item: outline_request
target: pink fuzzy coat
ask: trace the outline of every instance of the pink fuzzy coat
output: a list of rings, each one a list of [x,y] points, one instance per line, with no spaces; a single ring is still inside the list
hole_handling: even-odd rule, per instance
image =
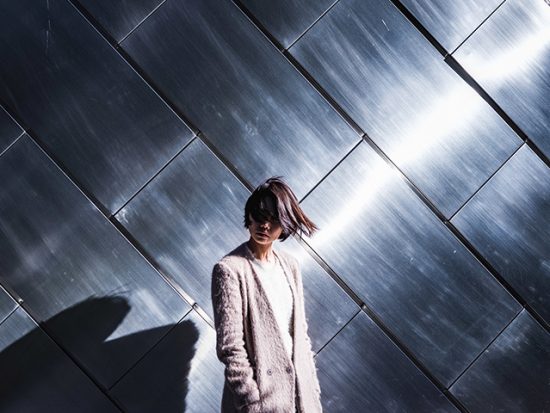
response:
[[[221,413],[239,412],[260,413],[315,413],[322,412],[320,400],[320,389],[305,317],[302,280],[298,262],[294,257],[282,251],[272,249],[279,259],[290,284],[294,302],[293,324],[294,328],[294,347],[293,360],[290,359],[285,349],[278,325],[266,295],[251,262],[252,257],[245,242],[224,257],[214,266],[212,274],[212,298],[217,339],[217,356],[225,366],[225,383],[222,400]],[[295,402],[297,395],[298,407]]]

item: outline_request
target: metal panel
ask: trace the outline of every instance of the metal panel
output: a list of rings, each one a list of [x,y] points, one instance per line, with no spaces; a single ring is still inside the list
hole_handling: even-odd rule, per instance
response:
[[[360,309],[341,288],[294,239],[290,238],[282,243],[277,243],[273,248],[285,250],[299,260],[303,282],[305,311],[308,324],[308,331],[312,344],[313,350],[317,353]]]
[[[453,394],[462,402],[471,413],[505,412],[510,413],[545,412],[550,408],[550,394],[549,390],[550,376],[550,334],[544,330],[524,309],[513,322],[484,352],[480,357],[450,389]]]
[[[3,34],[0,40],[0,53],[2,60],[0,67],[0,97],[36,135],[71,174],[85,188],[111,213],[119,208],[191,138],[191,132],[127,64],[107,42],[101,37],[67,1],[45,1],[38,3],[32,0],[22,0],[15,2],[3,2],[0,6],[0,26]]]
[[[0,369],[2,376],[0,391],[0,412],[23,412],[27,413],[51,411],[62,412],[115,412],[119,411],[82,372],[43,332],[25,313],[20,307],[0,326]]]
[[[496,269],[532,306],[538,312],[550,323],[550,169],[525,145],[501,169],[466,205],[451,221],[489,261]]]
[[[444,0],[400,0],[407,8],[420,22],[438,41],[449,53],[453,51],[463,41],[504,1],[502,0],[486,0],[482,1],[474,0],[456,0],[452,1]]]
[[[5,111],[0,105],[0,154],[19,136],[20,136],[23,131],[15,122]]]
[[[550,124],[550,5],[543,0],[532,0],[528,1],[508,0],[456,51],[453,55],[460,63],[549,158],[550,156],[550,140],[548,136]]]
[[[207,148],[199,140],[195,140],[183,152],[116,215],[117,220],[123,224],[154,260],[163,273],[174,279],[176,283],[212,317],[213,313],[211,298],[211,275],[214,264],[227,253],[245,240],[248,235],[243,225],[244,206],[249,193]]]
[[[389,1],[342,0],[289,50],[297,59],[392,160],[448,218],[458,209],[521,143],[514,133],[479,96],[446,64],[435,50]]]
[[[107,1],[79,0],[79,3],[87,9],[87,10],[118,43],[156,8],[162,1],[160,0],[130,0]]]
[[[322,229],[308,241],[320,255],[377,314],[388,327],[442,383],[451,383],[498,333],[517,312],[519,305],[512,298],[414,194],[399,176],[366,144],[360,144],[303,202],[304,209]]]
[[[282,45],[284,48],[288,48],[291,44],[333,4],[336,0],[281,0],[277,1],[251,0],[241,0],[241,2]]]
[[[25,302],[27,307],[38,321],[43,321],[53,337],[82,363],[103,385],[108,386],[148,350],[161,336],[162,332],[136,335],[138,332],[177,322],[190,308],[128,242],[53,164],[27,136],[23,136],[0,159],[0,176],[5,177],[7,182],[0,196],[0,248],[3,258],[0,262],[0,273],[4,284],[14,290]]]
[[[126,412],[195,412],[199,413],[220,411],[222,391],[224,383],[224,373],[223,364],[218,361],[215,348],[216,342],[215,330],[196,314],[193,310],[185,319],[175,326],[165,338],[112,389],[112,394],[122,405]]]
[[[458,411],[438,390],[382,332],[362,311],[315,358],[322,392],[321,396],[324,410],[328,412],[422,412],[437,413]]]
[[[220,258],[249,237],[248,233],[243,227],[244,206],[249,193],[229,172],[200,141],[196,140],[187,148],[125,207],[116,216],[155,261],[163,272],[174,280],[213,318],[210,293],[212,267]],[[302,262],[306,308],[313,345],[316,350],[326,343],[357,311],[357,307],[335,283],[294,240],[290,239],[282,244],[276,243],[275,248],[283,248],[294,254]]]
[[[17,303],[12,299],[2,287],[0,287],[0,323],[2,323],[11,312],[17,307]]]
[[[123,42],[122,46],[155,82],[162,91],[204,134],[254,187],[271,175],[284,175],[300,199],[359,141],[359,137],[273,46],[231,2],[212,0],[190,0],[185,2],[166,2]]]

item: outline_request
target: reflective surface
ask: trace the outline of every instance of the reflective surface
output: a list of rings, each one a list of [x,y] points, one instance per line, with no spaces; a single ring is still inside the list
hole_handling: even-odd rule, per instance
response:
[[[17,303],[10,297],[4,289],[0,287],[0,325],[4,321],[9,314],[17,307]]]
[[[123,42],[122,46],[163,92],[205,135],[246,180],[254,187],[269,176],[284,175],[299,198],[303,197],[337,162],[347,152],[359,141],[359,137],[232,3],[215,0],[188,0],[182,8],[179,2],[166,2]]]
[[[400,0],[413,14],[420,22],[437,40],[450,53],[474,31],[504,0],[485,0],[481,1],[473,0],[456,0],[452,1],[444,0]]]
[[[527,146],[523,146],[488,183],[453,219],[453,223],[513,287],[524,298],[550,323],[550,170]]]
[[[313,349],[316,353],[323,346],[358,312],[359,308],[334,280],[320,266],[292,237],[274,246],[289,253],[299,260],[303,283],[305,312],[308,325],[308,334],[311,340]]]
[[[194,412],[199,413],[220,411],[224,375],[223,364],[217,360],[215,348],[216,339],[214,329],[198,316],[193,310],[142,360],[112,389],[112,393],[127,412]]]
[[[100,391],[43,332],[23,311],[20,307],[5,321],[0,326],[0,370],[2,374],[2,386],[0,386],[0,412],[22,412],[29,413],[49,411],[66,412],[120,412]]]
[[[275,1],[253,0],[241,0],[241,2],[277,40],[284,48],[288,47],[333,4],[336,0],[281,0]]]
[[[530,317],[544,322],[548,306],[548,164],[525,146],[514,155],[522,141],[464,80],[433,46],[398,9],[408,7],[439,41],[461,41],[495,6],[495,2],[387,0],[294,1],[147,0],[103,2],[81,0],[0,2],[0,106],[0,171],[0,411],[68,411],[116,411],[218,412],[224,369],[215,356],[209,291],[212,264],[249,237],[241,219],[249,190],[270,175],[282,175],[298,195],[306,212],[322,230],[305,243],[291,239],[275,246],[296,255],[302,270],[307,320],[320,375],[325,412],[438,412],[543,411],[547,406],[548,338]],[[548,154],[548,0],[506,1],[454,55],[531,139],[527,142]],[[498,284],[482,263],[489,263],[507,287]],[[452,234],[461,233],[482,264]],[[516,318],[522,307],[509,295],[512,291],[529,313]],[[25,300],[18,306],[1,289]],[[281,53],[269,38],[291,48]],[[5,113],[9,112],[28,133],[24,133]],[[306,29],[294,47],[288,45]],[[250,19],[269,32],[265,36]],[[452,233],[444,221],[452,219]]]
[[[388,165],[366,144],[366,143],[358,146],[335,171],[316,188],[303,202],[304,210],[322,228],[309,242],[328,264],[379,316],[382,320],[433,374],[444,383],[450,383],[498,333],[517,312],[519,306],[511,297],[413,193]]]
[[[161,0],[128,0],[106,1],[79,0],[79,2],[118,43],[132,30],[153,11],[155,7],[163,1]]]
[[[474,35],[455,52],[454,56],[461,64],[548,157],[550,157],[550,140],[548,136],[550,124],[550,6],[543,0],[521,1],[517,0],[507,0]]]
[[[212,267],[221,257],[249,238],[248,232],[243,226],[244,207],[249,193],[229,172],[200,141],[196,140],[187,148],[120,212],[115,216],[145,249],[162,271],[180,285],[184,291],[204,309],[209,316],[213,318],[210,294]],[[283,243],[277,242],[274,247],[287,250],[295,255],[302,263],[306,312],[310,319],[309,330],[316,351],[329,340],[359,309],[336,284],[292,238]]]
[[[0,109],[0,154],[23,132],[21,128],[16,123],[5,111],[1,106]]]
[[[451,392],[461,400],[471,413],[501,412],[519,413],[524,412],[544,412],[550,407],[550,394],[548,387],[550,376],[550,336],[524,309],[520,314],[451,388]]]
[[[7,179],[0,194],[0,248],[3,258],[0,262],[1,281],[9,285],[24,301],[37,321],[43,321],[55,339],[81,362],[99,382],[107,386],[114,382],[162,336],[162,331],[138,335],[136,333],[174,323],[181,319],[189,307],[143,258],[25,135],[15,143],[0,159],[0,175]]]
[[[3,62],[0,66],[0,98],[12,109],[74,177],[87,190],[110,212],[115,211],[191,138],[191,132],[142,80],[67,1],[47,1],[38,3],[31,0],[22,0],[17,2],[3,2],[0,8],[0,26],[3,34],[0,38],[0,53]]]
[[[323,407],[326,412],[416,412],[437,413],[458,411],[436,388],[402,353],[362,311],[343,330],[333,341],[317,355],[316,362],[321,388]]]
[[[211,275],[213,266],[224,255],[248,238],[247,233],[243,226],[244,205],[250,193],[229,172],[200,141],[196,140],[186,149],[122,210],[115,217],[123,224],[152,257],[163,273],[175,280],[191,298],[195,301],[212,317],[211,291]]]
[[[289,50],[300,62],[391,159],[447,217],[451,216],[483,183],[518,146],[521,142],[512,131],[480,97],[444,63],[439,54],[389,1],[342,0],[318,23]]]

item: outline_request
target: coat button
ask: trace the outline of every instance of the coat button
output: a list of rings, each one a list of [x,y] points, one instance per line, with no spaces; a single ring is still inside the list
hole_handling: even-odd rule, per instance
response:
[[[289,367],[287,367],[286,370],[287,373],[291,373],[292,369]]]
[[[271,376],[272,374],[272,370],[270,369],[267,370],[267,375]]]

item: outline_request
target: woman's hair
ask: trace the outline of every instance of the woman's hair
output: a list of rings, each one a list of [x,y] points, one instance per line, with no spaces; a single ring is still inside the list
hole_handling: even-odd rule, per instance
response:
[[[289,186],[284,182],[280,176],[276,176],[268,179],[258,186],[252,193],[246,202],[244,216],[244,225],[247,229],[251,223],[249,217],[250,214],[254,220],[260,222],[268,220],[278,220],[282,228],[282,232],[279,240],[284,241],[290,236],[300,232],[311,236],[318,228],[306,215],[301,208],[295,195]],[[266,201],[267,198],[271,199],[275,208],[276,216],[274,216],[270,210]]]

